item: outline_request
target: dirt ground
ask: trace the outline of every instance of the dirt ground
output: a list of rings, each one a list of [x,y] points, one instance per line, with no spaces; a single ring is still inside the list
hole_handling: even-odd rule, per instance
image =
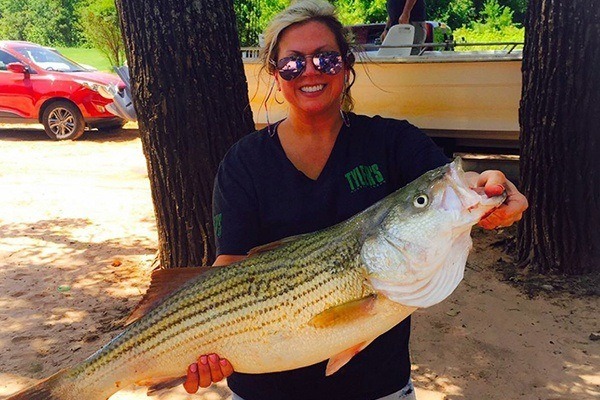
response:
[[[51,142],[39,128],[5,127],[0,132],[0,400],[27,385],[86,358],[119,332],[126,317],[147,288],[157,245],[157,236],[145,161],[135,126],[112,134],[87,133],[77,142]],[[464,399],[600,399],[600,340],[595,340],[600,328],[598,291],[592,285],[573,294],[567,290],[571,284],[560,279],[528,285],[511,271],[511,245],[514,229],[488,232],[475,230],[475,247],[469,259],[464,280],[455,293],[443,303],[415,314],[412,338],[413,376],[419,400]],[[180,387],[158,398],[163,399],[226,399],[229,395],[226,385],[222,384],[188,397]],[[131,388],[113,395],[112,400],[145,399],[144,388]]]

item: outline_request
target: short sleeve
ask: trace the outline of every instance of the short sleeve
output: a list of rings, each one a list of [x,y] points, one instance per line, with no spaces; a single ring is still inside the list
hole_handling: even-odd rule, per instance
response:
[[[213,191],[213,218],[216,248],[216,254],[245,255],[249,250],[257,245],[256,240],[260,228],[258,214],[258,201],[249,171],[245,167],[244,160],[238,158],[240,153],[233,147],[227,154],[220,165],[215,179]]]

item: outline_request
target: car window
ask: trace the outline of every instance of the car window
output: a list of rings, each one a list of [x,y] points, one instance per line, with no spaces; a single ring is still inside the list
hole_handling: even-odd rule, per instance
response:
[[[2,50],[0,50],[0,71],[6,71],[7,69],[7,64],[15,62],[19,62],[19,60],[15,57],[8,53]]]
[[[67,59],[56,51],[41,47],[23,47],[21,48],[15,48],[16,51],[42,68],[49,71],[74,72],[85,71],[85,68]]]

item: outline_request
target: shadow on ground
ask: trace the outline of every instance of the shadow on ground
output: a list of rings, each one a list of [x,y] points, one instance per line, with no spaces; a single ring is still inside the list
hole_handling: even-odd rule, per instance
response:
[[[3,259],[0,281],[0,345],[2,356],[0,360],[0,371],[30,378],[39,379],[67,366],[79,362],[112,338],[116,332],[122,329],[126,318],[146,289],[150,267],[156,251],[151,241],[143,238],[135,238],[123,241],[115,239],[101,241],[74,239],[73,232],[94,227],[88,219],[54,219],[28,223],[0,225],[0,253]],[[29,360],[27,370],[22,370],[23,360]],[[60,355],[52,361],[47,361],[46,356]],[[38,329],[40,325],[44,327],[43,333]]]

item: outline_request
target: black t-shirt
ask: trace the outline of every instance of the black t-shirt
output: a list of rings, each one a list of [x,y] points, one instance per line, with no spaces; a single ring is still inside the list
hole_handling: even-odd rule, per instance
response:
[[[389,18],[391,19],[393,25],[398,24],[398,20],[403,11],[406,1],[407,0],[387,0],[386,6]],[[426,11],[425,0],[417,0],[413,7],[410,14],[409,21],[411,22],[415,21],[422,22],[427,20]]]
[[[342,126],[330,156],[318,179],[312,180],[296,169],[286,156],[277,135],[270,135],[266,129],[252,133],[243,138],[228,151],[219,168],[214,186],[213,205],[217,254],[243,255],[253,247],[290,236],[319,230],[342,221],[361,211],[428,171],[448,162],[441,150],[421,131],[405,121],[349,114],[349,126]],[[378,338],[332,376],[325,377],[325,362],[291,371],[256,375],[235,373],[228,380],[229,387],[245,400],[294,399],[362,400],[375,399],[397,391],[407,384],[410,374],[410,362],[408,350],[410,318],[406,320]]]

